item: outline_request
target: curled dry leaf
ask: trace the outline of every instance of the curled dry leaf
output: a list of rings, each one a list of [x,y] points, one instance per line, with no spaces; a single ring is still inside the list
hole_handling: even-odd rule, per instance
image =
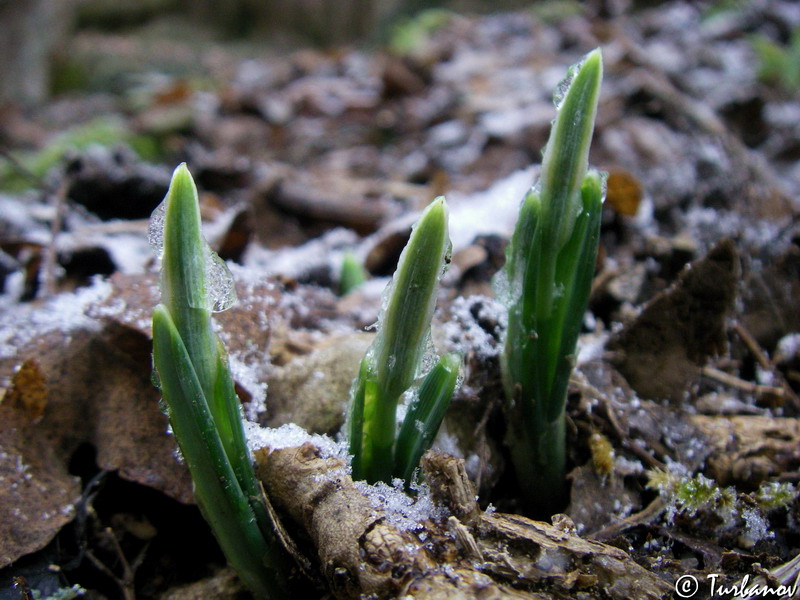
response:
[[[25,309],[0,324],[14,333],[6,336],[0,361],[0,379],[10,381],[0,405],[0,524],[0,564],[5,564],[45,546],[65,523],[73,519],[73,503],[80,494],[80,482],[68,474],[68,466],[77,448],[89,444],[95,449],[98,468],[117,472],[122,478],[152,487],[186,504],[193,501],[191,483],[184,465],[177,457],[174,439],[167,434],[167,417],[159,411],[159,393],[151,381],[151,344],[149,334],[149,314],[158,297],[155,276],[117,276],[75,294],[63,294],[49,303]],[[265,293],[243,289],[241,307],[225,313],[225,329],[241,342],[231,350],[240,363],[265,357],[270,333],[252,316],[275,304],[277,292]]]

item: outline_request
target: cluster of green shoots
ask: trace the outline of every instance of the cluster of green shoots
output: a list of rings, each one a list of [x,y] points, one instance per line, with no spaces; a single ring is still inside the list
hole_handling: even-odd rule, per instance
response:
[[[564,411],[567,385],[594,269],[603,194],[603,177],[587,167],[602,72],[601,55],[597,49],[572,69],[571,82],[564,85],[538,184],[523,199],[517,226],[507,252],[507,263],[497,282],[498,293],[509,312],[502,366],[508,409],[508,438],[521,487],[531,507],[559,508],[565,465]],[[197,192],[186,166],[177,167],[157,221],[163,221],[161,303],[153,312],[154,363],[173,430],[193,480],[196,500],[228,559],[248,588],[258,597],[284,597],[287,592],[285,557],[276,539],[261,487],[255,476],[244,436],[240,405],[234,389],[226,353],[211,327],[214,288],[227,271],[202,238]],[[355,478],[375,482],[401,478],[409,485],[423,453],[429,448],[439,428],[458,380],[462,357],[450,353],[438,359],[430,353],[430,330],[440,278],[449,260],[448,211],[444,198],[437,198],[426,208],[415,225],[385,295],[376,338],[361,362],[352,389],[345,431]],[[364,274],[350,263],[342,292],[359,284]],[[405,418],[398,424],[398,407],[405,404]]]
[[[519,483],[529,509],[548,515],[559,510],[562,500],[565,472],[565,404],[569,377],[574,365],[575,349],[587,304],[595,266],[604,193],[604,176],[587,167],[602,75],[601,55],[599,49],[588,54],[583,61],[574,66],[555,98],[558,110],[544,154],[539,181],[523,200],[517,224],[506,253],[506,264],[495,281],[496,294],[508,309],[508,323],[501,363],[507,406],[508,442]]]

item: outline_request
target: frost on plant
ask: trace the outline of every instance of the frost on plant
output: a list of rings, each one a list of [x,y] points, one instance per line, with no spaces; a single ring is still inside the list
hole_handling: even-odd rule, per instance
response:
[[[233,277],[226,263],[210,247],[203,238],[202,245],[203,266],[205,277],[205,295],[201,304],[191,307],[206,309],[216,312],[222,312],[230,308],[236,303],[237,297]],[[148,240],[158,258],[162,258],[164,251],[164,234],[166,214],[167,198],[165,198],[154,210],[150,218],[148,228]]]
[[[773,535],[769,528],[768,513],[775,510],[788,508],[797,496],[797,490],[792,484],[784,482],[764,482],[754,494],[740,494],[732,487],[723,487],[701,474],[691,475],[655,469],[647,472],[649,489],[657,490],[666,504],[667,521],[672,523],[678,515],[687,518],[694,523],[717,523],[715,529],[719,532],[741,530],[741,542],[748,546]]]

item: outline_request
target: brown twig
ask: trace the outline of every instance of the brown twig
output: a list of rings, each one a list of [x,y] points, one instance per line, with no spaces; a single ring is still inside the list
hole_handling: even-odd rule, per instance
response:
[[[800,408],[800,399],[789,384],[787,380],[776,366],[751,333],[739,322],[733,322],[733,329],[739,337],[748,348],[756,360],[763,369],[771,373],[774,378],[779,382],[783,391],[784,397],[790,400],[794,406]]]
[[[598,541],[608,540],[618,536],[628,529],[643,524],[650,523],[659,517],[666,507],[664,500],[660,497],[656,497],[646,508],[615,523],[607,526],[588,536]]]
[[[475,483],[478,490],[481,489],[482,480],[485,467],[488,462],[490,453],[487,442],[486,429],[488,422],[490,416],[495,407],[495,400],[490,400],[486,405],[483,413],[473,431],[473,437],[477,442],[477,446],[476,451],[480,461]]]
[[[136,572],[141,565],[146,555],[149,545],[148,543],[140,550],[133,562],[129,562],[124,553],[117,537],[110,528],[106,528],[103,532],[110,541],[119,560],[123,571],[121,577],[117,576],[112,570],[95,556],[93,552],[87,550],[87,556],[96,568],[115,581],[122,591],[124,600],[135,600],[135,586],[134,582]]]
[[[747,381],[711,366],[706,366],[702,368],[702,375],[725,385],[754,395],[757,399],[774,398],[782,402],[786,397],[785,389],[781,387],[762,385]]]
[[[762,368],[769,370],[773,370],[774,366],[764,351],[752,335],[742,324],[737,321],[732,324],[734,330],[748,348]]]
[[[66,198],[69,185],[69,178],[65,176],[57,189],[52,192],[53,201],[55,210],[50,230],[50,239],[44,250],[41,268],[41,286],[38,294],[40,298],[46,298],[56,293],[56,283],[55,268],[57,261],[57,240],[62,228],[66,204]]]

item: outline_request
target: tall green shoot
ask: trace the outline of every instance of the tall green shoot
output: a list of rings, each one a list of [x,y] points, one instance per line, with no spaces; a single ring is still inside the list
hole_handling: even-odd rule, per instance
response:
[[[518,480],[529,508],[543,513],[557,510],[563,499],[565,468],[565,402],[569,376],[574,365],[575,347],[588,300],[597,252],[602,204],[604,197],[604,176],[587,166],[602,76],[601,52],[597,48],[572,68],[556,102],[558,110],[545,151],[539,180],[523,199],[517,225],[507,250],[506,264],[495,282],[498,296],[508,308],[508,323],[501,363],[507,406],[508,440]]]
[[[224,348],[211,327],[211,313],[214,306],[213,291],[229,273],[202,238],[197,190],[186,166],[181,164],[175,171],[164,204],[154,214],[154,229],[159,230],[163,218],[163,248],[161,281],[162,303],[153,310],[153,358],[172,428],[193,480],[195,498],[227,558],[246,586],[259,598],[282,598],[287,596],[285,556],[276,539],[259,484],[255,476],[244,436],[238,398],[235,393]]]

